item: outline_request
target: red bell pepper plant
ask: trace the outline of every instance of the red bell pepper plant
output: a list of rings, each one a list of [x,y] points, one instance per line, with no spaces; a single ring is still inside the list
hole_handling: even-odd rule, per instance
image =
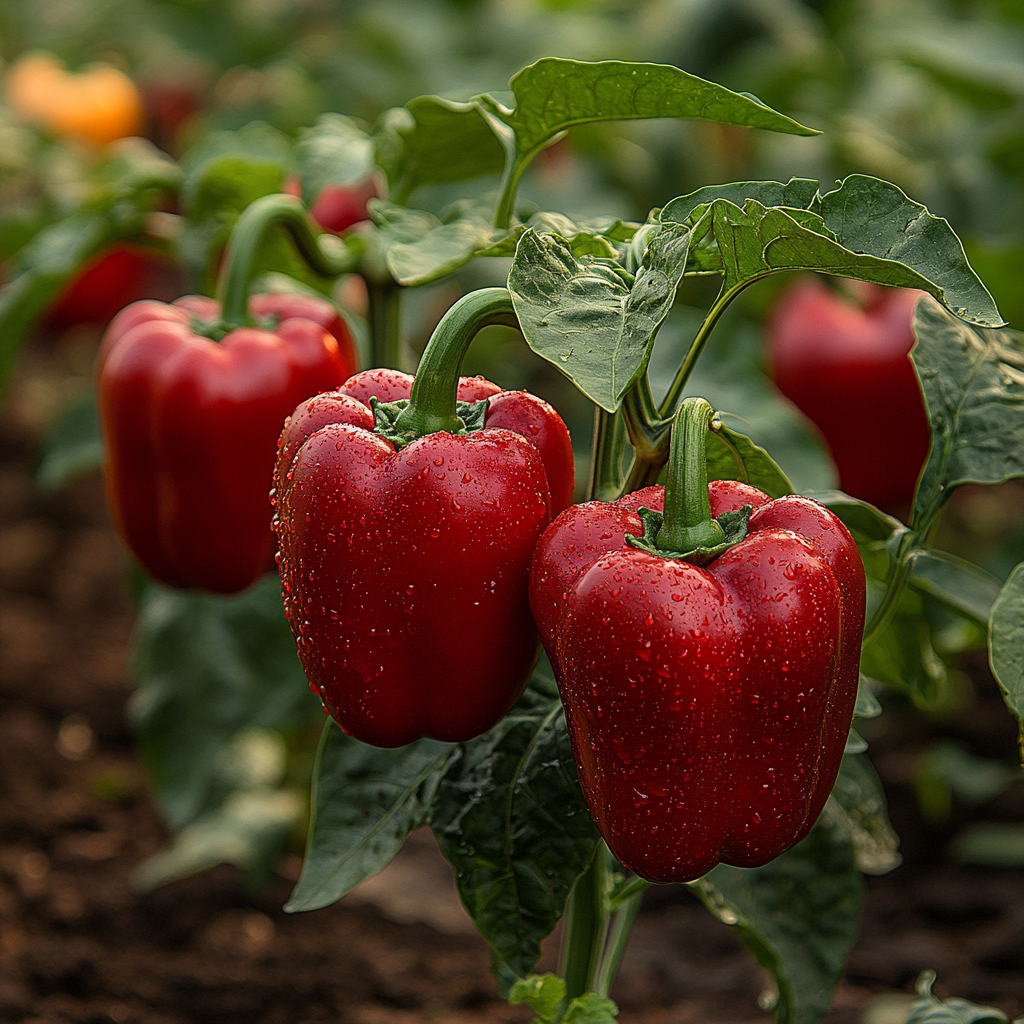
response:
[[[916,481],[928,453],[930,435],[920,387],[908,356],[914,341],[912,325],[914,307],[923,292],[907,289],[887,289],[857,282],[860,303],[827,287],[820,279],[811,276],[796,283],[779,298],[768,323],[767,336],[772,375],[779,389],[818,427],[829,446],[838,469],[842,490],[879,506],[905,508],[911,501]]]
[[[826,507],[802,497],[774,499],[750,486],[725,480],[706,485],[705,436],[713,410],[703,399],[686,399],[675,417],[667,489],[651,487],[613,503],[592,502],[566,511],[549,527],[537,548],[531,575],[531,597],[565,706],[580,782],[595,823],[618,861],[645,879],[660,882],[691,882],[722,862],[748,868],[767,864],[810,832],[837,778],[856,699],[865,603],[864,573],[857,547],[844,526]]]
[[[276,480],[277,528],[285,606],[311,686],[346,733],[377,746],[399,747],[425,736],[449,742],[469,740],[496,724],[521,694],[537,657],[536,629],[529,611],[527,580],[532,551],[553,510],[569,503],[573,480],[572,448],[567,429],[551,406],[524,392],[504,392],[483,378],[458,379],[464,351],[481,325],[510,320],[512,306],[504,288],[469,295],[450,310],[428,343],[415,378],[382,369],[359,374],[338,391],[308,400],[290,418],[282,434]]]
[[[272,210],[243,226],[229,264],[224,305],[203,296],[187,296],[169,304],[144,300],[127,307],[115,318],[104,337],[98,362],[99,406],[107,454],[105,472],[108,501],[121,537],[149,575],[166,584],[228,594],[244,590],[275,565],[268,496],[281,424],[299,400],[340,384],[355,368],[354,346],[345,324],[331,303],[311,296],[267,294],[247,298],[247,269],[259,238],[278,214]]]

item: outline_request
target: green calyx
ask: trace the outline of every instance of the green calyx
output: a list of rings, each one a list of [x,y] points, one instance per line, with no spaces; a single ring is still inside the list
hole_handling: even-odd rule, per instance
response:
[[[476,334],[485,326],[499,324],[519,328],[508,289],[495,287],[471,292],[459,299],[448,311],[433,332],[422,355],[412,388],[410,399],[387,426],[393,436],[406,443],[415,438],[442,431],[458,434],[466,432],[466,424],[459,412],[457,396],[461,366],[466,353]]]
[[[749,519],[754,507],[750,505],[745,505],[741,509],[726,512],[712,520],[722,532],[722,539],[710,546],[702,545],[683,551],[668,550],[658,546],[657,540],[663,525],[664,514],[642,506],[638,511],[643,527],[643,536],[627,534],[625,538],[627,545],[661,557],[684,561],[700,566],[706,566],[730,548],[741,542],[747,536]]]
[[[376,397],[370,397],[370,406],[374,416],[374,432],[389,441],[399,450],[421,435],[400,429],[399,420],[410,404],[410,400],[404,399],[389,403],[380,402]],[[471,433],[484,428],[489,399],[486,398],[473,403],[460,401],[456,401],[456,417],[460,426],[447,432],[459,435]]]

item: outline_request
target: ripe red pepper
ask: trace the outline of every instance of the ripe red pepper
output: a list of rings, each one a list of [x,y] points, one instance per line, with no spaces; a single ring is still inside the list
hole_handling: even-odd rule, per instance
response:
[[[369,219],[367,203],[380,194],[372,177],[349,185],[328,185],[320,193],[310,207],[310,216],[325,230],[339,235],[356,224]],[[285,193],[301,198],[301,187],[297,179],[291,178],[284,185]]]
[[[201,296],[186,296],[170,304],[147,300],[128,306],[113,320],[103,340],[99,360],[99,403],[107,454],[105,471],[108,501],[121,537],[151,577],[175,587],[194,587],[225,594],[242,591],[273,566],[274,546],[268,497],[281,424],[301,399],[336,386],[355,370],[354,349],[350,335],[331,303],[307,295],[265,295],[252,296],[248,309],[260,327],[223,328],[218,302]]]
[[[503,392],[483,378],[457,378],[464,351],[480,326],[513,319],[506,290],[489,289],[466,296],[447,314],[428,344],[415,379],[388,369],[360,373],[336,392],[303,402],[282,433],[276,483],[279,560],[286,610],[311,687],[346,732],[374,745],[397,748],[424,736],[451,742],[467,740],[489,728],[506,713],[522,691],[537,656],[537,638],[527,594],[529,563],[536,541],[550,520],[552,504],[568,503],[572,488],[571,444],[565,426],[551,406],[524,392]]]
[[[930,444],[928,422],[918,381],[908,355],[913,344],[912,315],[920,291],[885,288],[854,282],[864,299],[859,307],[825,286],[816,276],[797,282],[779,301],[769,322],[767,335],[774,379],[780,390],[820,429],[832,452],[844,491],[884,507],[909,505]]]
[[[748,867],[765,864],[808,834],[836,779],[856,699],[865,596],[864,571],[855,545],[844,526],[824,506],[798,495],[775,499],[736,481],[705,483],[704,436],[711,407],[688,399],[674,428],[668,494],[656,486],[611,503],[594,502],[568,509],[549,527],[538,545],[531,572],[531,601],[546,649],[556,670],[583,792],[600,831],[620,862],[652,882],[684,882],[699,877],[720,862]],[[744,538],[723,540],[712,514],[741,533],[742,506],[752,506]]]

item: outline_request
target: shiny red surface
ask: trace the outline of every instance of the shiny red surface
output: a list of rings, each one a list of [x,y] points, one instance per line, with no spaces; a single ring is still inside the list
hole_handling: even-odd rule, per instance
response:
[[[304,298],[305,306],[295,306],[294,297],[260,296],[258,306],[282,317],[274,331],[246,328],[235,330],[218,343],[193,332],[193,316],[220,315],[215,302],[201,297],[186,297],[170,305],[146,300],[128,307],[111,323],[100,352],[99,402],[107,453],[105,471],[108,500],[118,528],[128,547],[152,577],[169,585],[231,594],[247,587],[273,566],[274,545],[268,496],[281,426],[298,403],[311,395],[335,387],[353,371],[351,340],[346,331],[341,341],[324,327],[334,314],[328,303]]]
[[[686,881],[699,877],[720,861],[744,867],[764,864],[804,837],[814,823],[835,781],[855,703],[864,608],[864,575],[856,547],[842,524],[822,505],[796,496],[773,500],[742,485],[720,480],[709,487],[713,514],[754,503],[748,536],[704,569],[625,546],[624,534],[641,532],[636,506],[661,507],[663,489],[651,487],[614,503],[591,503],[565,510],[541,537],[531,571],[531,601],[546,648],[556,668],[584,794],[604,838],[623,864],[653,882]]]
[[[768,325],[769,352],[775,380],[780,390],[819,428],[830,448],[839,471],[842,490],[886,508],[908,504],[929,449],[930,437],[922,395],[908,355],[913,343],[912,314],[921,291],[863,286],[863,304],[859,306],[829,290],[816,276],[798,282],[780,300]]]
[[[465,741],[493,726],[520,695],[537,656],[537,639],[527,594],[529,562],[538,537],[551,518],[548,476],[540,451],[512,430],[490,427],[463,436],[439,432],[416,439],[399,451],[369,429],[369,412],[352,394],[395,398],[403,382],[394,371],[366,371],[337,392],[305,402],[290,419],[281,438],[275,524],[280,540],[279,562],[287,612],[308,678],[342,728],[367,743],[396,748],[424,736],[447,741]],[[464,381],[459,396],[492,386],[478,378]]]

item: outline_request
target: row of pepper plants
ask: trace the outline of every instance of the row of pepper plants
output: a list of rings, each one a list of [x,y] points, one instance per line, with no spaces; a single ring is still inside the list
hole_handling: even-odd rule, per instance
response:
[[[642,225],[610,217],[585,223],[525,205],[517,189],[532,158],[577,125],[600,120],[680,117],[808,137],[818,134],[757,100],[663,65],[543,59],[517,73],[506,92],[458,102],[427,95],[386,113],[371,129],[330,114],[292,142],[263,124],[209,135],[176,164],[149,147],[125,146],[98,165],[87,202],[23,247],[0,297],[1,366],[11,369],[19,342],[85,262],[118,240],[160,235],[208,295],[131,307],[112,322],[98,359],[109,498],[121,533],[141,566],[132,714],[154,793],[174,837],[169,848],[140,867],[137,883],[150,887],[226,860],[264,878],[306,812],[298,781],[308,730],[329,711],[315,756],[305,862],[287,910],[327,907],[390,863],[411,830],[428,824],[453,868],[464,907],[489,945],[501,994],[534,1007],[537,1021],[608,1021],[617,1012],[608,998],[643,891],[652,884],[684,884],[744,942],[775,983],[762,1001],[779,1022],[813,1023],[826,1014],[858,927],[863,874],[888,871],[900,861],[881,786],[851,721],[879,715],[882,687],[928,703],[945,671],[933,648],[935,622],[957,624],[962,649],[985,639],[1010,712],[1024,719],[1024,566],[1000,586],[978,567],[929,546],[940,512],[956,487],[1024,477],[1024,341],[1005,324],[950,226],[887,182],[857,174],[833,185],[802,179],[711,184],[656,208]],[[795,269],[919,291],[913,358],[932,438],[906,523],[838,490],[799,496],[772,455],[693,392],[694,372],[728,307],[753,282]],[[517,327],[529,348],[567,377],[594,406],[587,504],[573,506],[573,452],[559,414],[538,399],[459,372],[476,332],[492,323]],[[402,373],[402,297],[491,256],[508,260],[504,286],[470,291],[449,310],[428,341],[416,377]],[[696,332],[667,356],[675,369],[662,395],[652,388],[648,364],[683,282],[715,278],[721,286]],[[88,403],[57,425],[42,464],[51,484],[88,465],[102,447]],[[331,234],[310,219],[306,206],[349,188],[367,198],[370,221]],[[1000,1011],[937,999],[925,974],[907,1021],[1006,1020]],[[442,218],[412,205],[419,191],[499,175],[498,189],[455,203]],[[353,273],[366,282],[368,317],[361,324],[326,301],[336,281]],[[560,975],[533,975],[544,942],[565,915]]]

